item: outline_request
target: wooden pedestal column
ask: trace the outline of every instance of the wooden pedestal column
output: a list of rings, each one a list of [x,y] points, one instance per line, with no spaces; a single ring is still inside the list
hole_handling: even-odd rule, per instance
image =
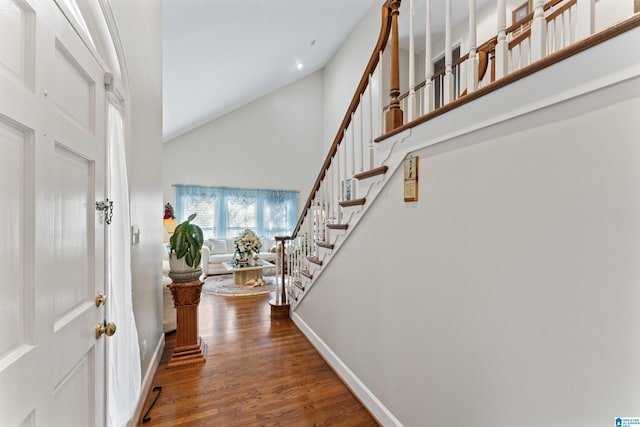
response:
[[[280,295],[276,295],[271,299],[269,303],[271,306],[271,319],[277,319],[288,318],[289,316],[290,305],[287,301],[287,295],[285,287],[285,277],[286,271],[285,264],[286,260],[285,255],[285,242],[292,238],[288,236],[276,236],[275,239],[280,246],[281,285],[281,291]]]
[[[168,286],[171,292],[176,310],[176,320],[177,324],[176,333],[176,346],[167,367],[171,367],[196,363],[204,363],[207,350],[207,346],[198,335],[198,307],[200,300],[201,290],[204,282],[198,281],[179,283],[173,283]]]

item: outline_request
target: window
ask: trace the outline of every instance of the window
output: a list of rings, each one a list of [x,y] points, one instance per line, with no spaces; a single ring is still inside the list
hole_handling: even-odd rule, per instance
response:
[[[257,228],[257,199],[254,197],[241,197],[229,196],[226,198],[228,218],[227,236],[233,236],[237,235],[244,230],[249,228],[255,231]]]
[[[184,208],[184,212],[193,213],[197,214],[195,222],[202,228],[204,237],[205,239],[209,238],[213,238],[217,236],[216,229],[216,211],[217,201],[215,197],[211,198],[199,197],[185,197],[183,206]]]
[[[254,230],[259,236],[272,237],[278,235],[287,235],[291,233],[297,221],[297,195],[295,191],[251,189],[243,189],[223,187],[211,187],[176,185],[176,215],[179,222],[185,220],[192,212],[197,214],[194,222],[202,228],[205,239],[210,238],[233,238],[246,228]]]

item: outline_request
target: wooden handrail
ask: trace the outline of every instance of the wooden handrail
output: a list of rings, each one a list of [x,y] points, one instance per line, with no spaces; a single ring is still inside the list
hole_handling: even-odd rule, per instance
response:
[[[374,71],[379,62],[380,54],[384,49],[388,41],[391,28],[391,10],[390,6],[391,0],[387,0],[382,7],[382,23],[380,33],[375,47],[355,92],[351,102],[339,127],[335,137],[308,198],[292,234],[292,239],[295,239],[305,217],[311,206],[334,156],[335,156],[344,132],[350,124],[352,115],[356,110],[359,104],[361,95],[363,94],[368,86],[369,77]]]

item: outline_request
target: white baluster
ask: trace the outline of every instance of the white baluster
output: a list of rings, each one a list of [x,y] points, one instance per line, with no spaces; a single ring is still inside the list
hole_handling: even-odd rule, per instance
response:
[[[571,44],[577,41],[577,29],[578,15],[577,6],[575,6],[571,8],[571,16],[570,31],[570,35],[568,39],[568,44]]]
[[[311,248],[313,240],[314,233],[313,230],[313,218],[311,217],[308,222],[307,231],[308,229],[307,236],[308,240],[307,241],[305,257],[306,259],[306,256],[311,255]]]
[[[507,74],[508,66],[507,56],[508,50],[508,45],[506,39],[506,0],[498,0],[497,5],[497,43],[495,49],[495,75],[496,79],[500,79]]]
[[[451,10],[451,0],[446,0],[445,7],[446,5],[445,22],[445,71],[443,93],[444,91],[444,103],[447,104],[453,100],[453,87],[452,64],[452,33]]]
[[[424,100],[424,113],[426,114],[434,109],[434,91],[432,79],[433,75],[432,43],[431,8],[431,0],[426,0],[426,6],[425,23],[426,27],[425,42],[425,77]]]
[[[415,66],[414,29],[414,0],[410,0],[409,6],[409,66],[409,90],[407,103],[408,121],[412,121],[416,117],[415,110]]]
[[[355,119],[355,114],[353,111],[351,114],[351,121],[350,125],[351,131],[351,137],[350,141],[351,147],[351,174],[348,176],[352,176],[355,174],[356,166],[356,155],[355,148],[356,150],[355,143],[355,133],[356,125],[354,121]]]
[[[329,189],[330,193],[329,195],[329,199],[328,216],[329,214],[328,222],[332,222],[332,218],[334,217],[334,212],[335,190],[334,186],[335,181],[334,177],[335,165],[335,155],[331,162],[330,168],[329,172],[330,184]]]
[[[576,9],[576,21],[575,40],[580,40],[594,33],[595,29],[595,0],[577,0]]]
[[[298,249],[296,252],[295,260],[296,264],[296,270],[298,270],[298,280],[302,280],[302,274],[300,262],[300,255],[302,255],[302,247],[304,240],[304,234],[298,238]]]
[[[468,0],[469,10],[469,37],[468,41],[469,47],[469,56],[466,62],[467,74],[467,94],[477,89],[478,81],[478,63],[476,34],[477,30],[476,25],[476,0]]]
[[[349,153],[347,150],[347,131],[345,128],[344,132],[344,136],[342,139],[342,145],[344,148],[344,159],[342,163],[344,167],[344,176],[343,174],[342,178],[344,181],[344,185],[346,185],[347,180],[347,176],[349,176],[348,168],[349,158]],[[343,193],[340,200],[344,200],[344,195]]]
[[[554,51],[560,50],[566,42],[565,37],[566,37],[565,26],[566,16],[566,12],[557,17],[558,21],[554,21],[555,36]]]
[[[372,74],[370,74],[369,77],[368,91],[369,95],[369,155],[369,169],[373,169],[374,160],[373,159],[373,101]]]
[[[340,182],[340,163],[337,163],[336,165],[334,177],[334,187],[335,191],[334,198],[334,223],[339,223],[340,208],[339,204],[341,191]]]
[[[326,174],[321,183],[320,190],[320,194],[319,201],[320,199],[319,213],[318,232],[319,240],[324,241],[324,219],[325,205],[324,207],[325,201],[325,186],[327,179]]]
[[[360,94],[359,107],[359,113],[360,135],[360,168],[360,172],[362,172],[364,167],[364,154],[365,150],[364,129],[364,111],[363,94]]]
[[[546,50],[546,35],[547,31],[546,20],[544,16],[544,0],[533,0],[534,13],[531,28],[531,62],[534,62],[544,57]]]
[[[382,68],[381,66],[383,57],[382,50],[379,54],[378,69],[379,70],[378,75],[378,135],[382,135],[384,132],[384,112],[383,95],[382,97],[383,91],[383,82],[382,84],[383,77]]]

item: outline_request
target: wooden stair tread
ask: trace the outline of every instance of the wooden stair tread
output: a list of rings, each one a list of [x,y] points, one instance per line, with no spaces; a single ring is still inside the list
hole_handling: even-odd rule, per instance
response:
[[[338,204],[343,207],[348,207],[355,206],[364,205],[366,201],[366,198],[363,198],[359,199],[355,199],[346,201],[342,201]]]
[[[311,279],[313,278],[312,274],[307,270],[301,270],[300,274],[306,277],[306,278]]]
[[[348,228],[348,224],[327,224],[326,227],[330,229],[334,229],[345,230]]]
[[[354,175],[354,178],[360,180],[368,178],[379,175],[384,174],[388,171],[388,166],[384,165],[379,167]]]
[[[293,294],[293,292],[289,291],[287,291],[289,297],[295,301],[297,302],[298,301],[298,297]]]
[[[304,292],[305,288],[305,287],[302,281],[300,280],[295,280],[294,283],[294,285],[302,291]]]
[[[329,249],[332,250],[334,249],[334,244],[328,242],[320,241],[316,243],[318,244],[317,245],[323,248]]]
[[[315,256],[309,256],[308,255],[307,260],[313,263],[321,266],[323,263],[323,262],[319,257]]]

